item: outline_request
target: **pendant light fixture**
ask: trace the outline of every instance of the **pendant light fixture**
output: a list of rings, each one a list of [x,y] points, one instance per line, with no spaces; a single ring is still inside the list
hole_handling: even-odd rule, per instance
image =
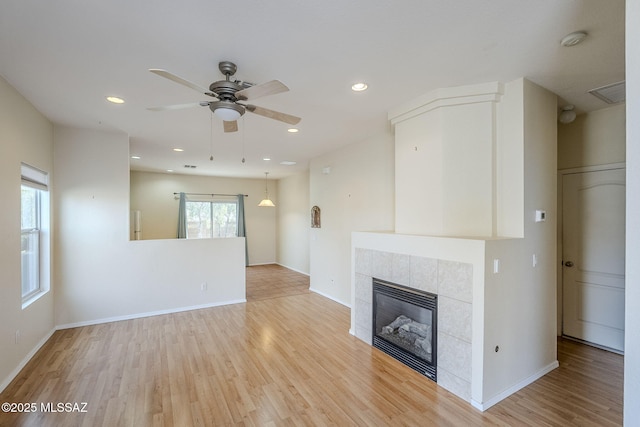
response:
[[[258,206],[261,207],[275,207],[275,204],[269,199],[268,194],[268,189],[267,182],[268,172],[265,172],[265,198],[260,202]]]

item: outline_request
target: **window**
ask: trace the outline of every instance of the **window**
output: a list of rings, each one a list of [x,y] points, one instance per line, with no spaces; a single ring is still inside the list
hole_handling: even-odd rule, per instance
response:
[[[212,238],[237,237],[237,201],[231,201],[215,200],[213,201],[186,201],[187,237],[191,239],[200,238]]]
[[[40,190],[22,185],[21,190],[21,254],[22,298],[27,299],[40,291]]]
[[[21,284],[23,305],[38,295],[48,290],[48,274],[42,273],[48,271],[49,261],[48,246],[48,207],[47,174],[23,163],[22,168],[21,203]]]

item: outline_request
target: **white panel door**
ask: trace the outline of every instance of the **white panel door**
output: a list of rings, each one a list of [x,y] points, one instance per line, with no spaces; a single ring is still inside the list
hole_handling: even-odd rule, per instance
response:
[[[625,169],[615,169],[563,175],[563,234],[563,334],[620,351],[624,351],[625,239]]]

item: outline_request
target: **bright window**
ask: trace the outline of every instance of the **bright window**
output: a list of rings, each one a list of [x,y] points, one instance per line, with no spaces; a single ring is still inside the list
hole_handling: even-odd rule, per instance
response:
[[[187,238],[193,239],[198,238],[214,238],[237,237],[237,201],[215,201],[186,201],[187,234]]]
[[[27,305],[49,289],[48,275],[49,261],[48,245],[49,239],[49,218],[48,177],[46,173],[22,163],[21,208],[21,290],[23,306]]]
[[[21,191],[21,258],[22,296],[23,300],[31,297],[40,291],[40,205],[40,190],[23,185],[22,184]]]

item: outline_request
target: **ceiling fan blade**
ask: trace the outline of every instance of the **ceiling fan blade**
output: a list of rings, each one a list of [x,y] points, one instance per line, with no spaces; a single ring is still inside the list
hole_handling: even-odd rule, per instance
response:
[[[165,70],[161,69],[149,69],[150,72],[178,83],[195,90],[201,93],[211,96],[216,97],[215,94],[211,93],[209,90],[189,81],[182,78]]]
[[[253,113],[269,118],[277,120],[293,125],[295,125],[300,122],[301,118],[291,115],[260,107],[253,105],[244,105],[247,110]]]
[[[281,82],[277,80],[272,80],[272,81],[257,85],[238,91],[235,95],[237,99],[242,100],[252,100],[260,97],[279,93],[289,91],[288,87]]]
[[[235,132],[238,130],[237,121],[223,121],[223,124],[224,132]]]
[[[164,106],[148,107],[147,110],[154,111],[161,111],[174,110],[190,108],[200,106],[205,106],[210,104],[207,102],[198,102],[200,103],[195,103],[179,104]]]

